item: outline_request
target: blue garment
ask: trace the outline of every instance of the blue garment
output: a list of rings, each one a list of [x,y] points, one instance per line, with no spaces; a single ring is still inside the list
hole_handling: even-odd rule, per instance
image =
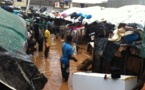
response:
[[[132,33],[134,34],[130,34],[124,37],[124,41],[128,44],[132,44],[133,42],[138,40],[139,38],[139,34],[137,33]]]
[[[51,26],[51,22],[49,20],[46,24],[46,28],[48,28],[48,26]]]
[[[73,50],[71,45],[67,43],[64,43],[62,46],[62,56],[60,60],[62,61],[60,62],[66,65],[69,65],[69,63],[71,55],[73,55]]]

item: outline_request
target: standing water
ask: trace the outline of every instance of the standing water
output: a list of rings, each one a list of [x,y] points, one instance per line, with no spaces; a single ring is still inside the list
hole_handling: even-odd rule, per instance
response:
[[[78,62],[74,62],[72,59],[70,62],[70,76],[68,82],[64,82],[62,79],[61,73],[60,62],[60,58],[62,54],[61,47],[63,42],[62,41],[59,37],[59,39],[55,39],[55,36],[53,35],[51,35],[52,42],[52,46],[50,48],[49,57],[47,59],[43,57],[44,55],[43,56],[44,52],[44,50],[43,48],[43,52],[35,52],[33,56],[32,55],[32,59],[35,64],[39,70],[41,72],[45,74],[45,75],[48,79],[48,81],[45,86],[43,90],[72,90],[72,73],[76,72],[77,70],[77,65],[81,63],[87,58],[89,57],[84,54],[85,53],[86,53],[85,51],[81,53],[76,54],[76,58],[78,59]]]

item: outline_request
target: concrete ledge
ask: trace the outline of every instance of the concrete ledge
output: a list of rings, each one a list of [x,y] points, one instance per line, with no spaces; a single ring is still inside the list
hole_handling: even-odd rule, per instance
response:
[[[112,79],[110,74],[107,75],[107,79],[104,79],[105,74],[97,73],[90,73],[78,72],[73,74],[72,83],[73,90],[131,90],[137,83],[137,77],[135,76],[131,76],[121,75],[121,78],[117,79]]]

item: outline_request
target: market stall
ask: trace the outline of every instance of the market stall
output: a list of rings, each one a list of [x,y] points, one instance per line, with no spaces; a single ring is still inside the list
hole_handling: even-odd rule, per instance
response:
[[[94,56],[93,69],[94,72],[101,72],[105,73],[106,71],[106,67],[101,68],[106,65],[104,61],[110,62],[115,66],[117,66],[119,63],[120,61],[121,74],[127,74],[136,75],[139,77],[141,77],[143,70],[144,65],[143,64],[144,61],[142,51],[143,49],[138,47],[143,47],[141,43],[138,42],[143,41],[144,41],[144,38],[140,38],[138,37],[142,37],[144,30],[145,10],[144,8],[145,6],[139,5],[127,5],[129,6],[125,6],[118,8],[105,8],[94,6],[96,7],[80,8],[76,8],[78,9],[73,8],[73,10],[69,9],[68,10],[61,13],[60,12],[60,16],[65,14],[65,17],[62,16],[63,19],[67,21],[69,21],[75,24],[76,23],[82,23],[83,26],[84,24],[85,30],[85,35],[88,34],[86,39],[90,38],[89,35],[91,33],[95,32],[95,39],[96,41],[94,47],[95,48],[94,51],[95,51],[93,55]],[[127,34],[126,35],[121,37],[116,36],[111,39],[109,38],[112,32],[112,35],[117,34],[117,32],[116,30],[120,23],[125,23],[127,26],[133,28],[131,29],[129,28],[123,32]],[[95,53],[98,52],[99,52],[97,48],[101,46],[106,44],[106,46],[104,46],[104,50],[101,52],[101,56],[102,57],[98,57],[99,55]],[[104,29],[104,26],[100,26],[105,20],[106,22],[107,23],[103,25],[111,25],[112,28],[107,29]],[[123,53],[125,54],[122,54],[122,58],[114,55],[118,54],[122,53],[117,51],[121,49],[123,48]],[[117,48],[115,49],[113,48],[109,51],[105,51],[105,48],[112,48],[108,45],[114,45],[112,46]],[[107,41],[98,45],[100,46],[97,46],[99,39],[101,42],[103,38],[105,40]],[[128,39],[131,38],[136,37],[137,38],[131,41],[131,40]],[[104,36],[100,37],[102,34],[103,36],[105,31],[106,36]],[[90,14],[91,18],[87,19],[87,15],[88,17]],[[97,58],[101,58],[100,61],[95,60],[95,59],[99,59]],[[117,37],[118,37],[118,40],[112,40]],[[132,58],[137,58],[137,59],[132,60]],[[88,39],[87,42],[92,41]],[[132,65],[130,65],[129,67],[129,63],[132,63]],[[75,13],[74,18],[72,15]],[[112,52],[111,56],[110,54],[110,51]],[[113,61],[117,61],[118,59],[118,63]],[[136,53],[139,51],[141,53]],[[124,47],[127,47],[125,50]],[[109,27],[111,27],[110,26],[106,26]],[[131,51],[133,50],[135,50],[135,51]],[[135,65],[133,65],[134,64],[135,62]],[[137,35],[136,33],[137,31]],[[127,45],[126,43],[127,41]],[[109,60],[108,58],[109,56]]]
[[[131,74],[136,75],[140,77],[142,74],[144,65],[142,64],[144,60],[143,59],[145,55],[142,53],[144,49],[143,48],[144,46],[139,42],[142,41],[143,43],[144,39],[143,36],[142,36],[144,32],[144,24],[145,16],[144,18],[145,11],[144,6],[140,5],[127,5],[129,6],[125,6],[118,8],[107,8],[95,6],[94,7],[80,8],[74,8],[76,7],[71,8],[59,13],[54,13],[48,14],[48,15],[53,17],[57,23],[58,30],[60,29],[65,35],[70,34],[74,36],[74,42],[78,45],[83,42],[83,43],[88,44],[86,43],[94,42],[94,52],[93,56],[94,60],[93,65],[93,71],[96,72],[106,72],[106,67],[101,68],[107,64],[107,62],[105,65],[105,61],[109,61],[112,65],[116,66],[120,63],[122,64],[120,66],[122,74]],[[125,23],[128,28],[125,30],[120,32],[123,32],[123,34],[118,35],[118,27],[120,23]],[[95,37],[95,43],[94,40],[91,40],[90,35],[92,32]],[[134,53],[133,56],[130,54],[130,50],[136,50],[135,52],[140,52],[138,53]],[[104,48],[103,51],[99,52],[99,48],[97,48],[104,45],[105,46],[100,48]],[[131,59],[136,55],[139,60],[132,60]],[[127,65],[132,62],[130,61],[135,61],[131,64],[136,63],[136,64],[131,66]],[[111,51],[104,50],[110,48],[111,44],[115,49],[114,48],[108,49]],[[137,37],[132,40],[132,41],[128,38],[131,37]],[[120,51],[123,47],[123,53],[125,53],[121,55],[122,51]],[[97,41],[101,41],[103,40],[105,41],[100,43]],[[100,61],[96,60],[100,57]],[[109,52],[112,51],[111,56]],[[118,61],[117,60],[120,62],[114,62],[114,61]],[[126,48],[124,50],[124,47],[128,47]],[[120,55],[119,57],[115,55]],[[137,63],[137,61],[139,61],[138,64]],[[137,43],[137,46],[133,46],[136,45]],[[109,64],[108,67],[110,67]],[[119,36],[122,35],[121,37]],[[134,71],[132,72],[129,71]]]
[[[145,55],[144,53],[145,49],[144,44],[144,33],[145,11],[144,6],[140,5],[128,5],[130,6],[126,6],[118,8],[106,8],[95,6],[96,7],[80,8],[71,8],[65,11],[58,13],[60,12],[52,12],[44,14],[54,19],[54,26],[64,37],[69,34],[73,36],[73,43],[74,41],[73,48],[75,52],[75,45],[76,47],[83,43],[84,44],[91,44],[91,46],[93,46],[93,51],[92,55],[93,59],[92,68],[92,72],[105,73],[110,73],[116,70],[118,71],[117,74],[131,75],[135,75],[140,79],[143,74],[144,70],[144,59]],[[94,36],[94,38],[92,41],[90,36]],[[93,45],[92,44],[93,41]]]

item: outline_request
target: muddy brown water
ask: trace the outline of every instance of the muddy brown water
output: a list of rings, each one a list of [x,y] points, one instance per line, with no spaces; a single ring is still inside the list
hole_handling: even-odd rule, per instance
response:
[[[47,59],[44,58],[44,50],[43,48],[43,52],[38,52],[36,51],[32,57],[32,60],[35,64],[39,70],[40,72],[44,73],[47,78],[48,78],[48,81],[45,86],[43,90],[73,90],[72,87],[72,75],[74,72],[78,72],[77,70],[77,66],[83,62],[83,60],[84,60],[91,57],[91,56],[86,53],[86,49],[85,51],[84,49],[82,53],[78,53],[76,56],[76,57],[78,60],[78,62],[74,62],[72,59],[70,62],[70,74],[68,82],[64,82],[62,79],[61,73],[60,62],[60,58],[62,54],[61,51],[61,46],[63,42],[60,38],[59,39],[55,39],[53,43],[52,41],[52,46],[50,47],[49,58]],[[81,47],[86,48],[86,46],[84,45]]]

